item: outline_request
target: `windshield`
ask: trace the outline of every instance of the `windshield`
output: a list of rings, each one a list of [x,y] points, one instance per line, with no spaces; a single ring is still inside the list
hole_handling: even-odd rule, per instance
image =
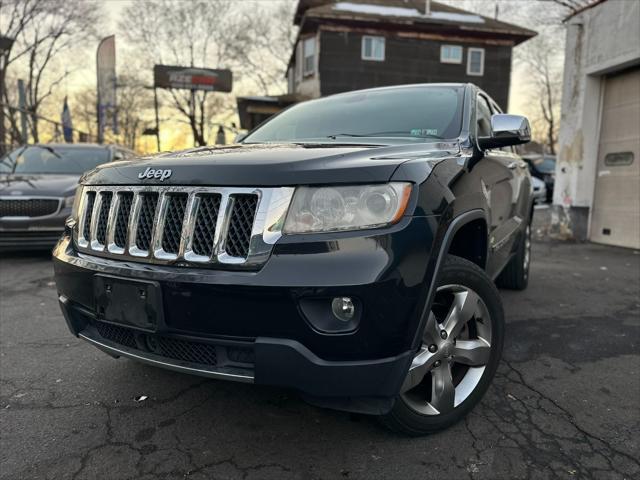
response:
[[[85,172],[92,169],[98,165],[109,161],[109,152],[106,148],[96,147],[72,147],[57,146],[53,147],[46,145],[35,145],[19,148],[0,159],[0,173],[45,174],[75,174],[80,175]]]
[[[252,132],[244,139],[243,143],[293,142],[353,142],[354,137],[377,138],[370,143],[421,142],[455,138],[460,134],[462,121],[463,87],[449,86],[417,86],[413,87],[382,89],[341,94],[298,104],[280,113]],[[382,139],[397,139],[389,142]]]

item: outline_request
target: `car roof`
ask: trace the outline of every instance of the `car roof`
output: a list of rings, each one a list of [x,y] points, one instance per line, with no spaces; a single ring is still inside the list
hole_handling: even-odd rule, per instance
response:
[[[29,144],[29,146],[45,145],[49,147],[56,148],[64,147],[65,148],[108,148],[115,145],[108,144],[86,143],[38,143],[34,144]]]
[[[49,147],[54,148],[68,148],[72,149],[81,148],[87,148],[106,149],[117,148],[129,151],[133,151],[129,148],[118,144],[109,144],[87,143],[63,143],[61,142],[55,143],[41,143],[29,144],[26,146],[36,146],[40,145]]]
[[[470,83],[454,82],[450,83],[426,83],[404,84],[387,86],[356,90],[334,94],[323,98],[346,96],[353,94],[372,92],[385,91],[408,89],[419,87],[427,88],[432,87],[451,87],[462,88],[474,85]]]

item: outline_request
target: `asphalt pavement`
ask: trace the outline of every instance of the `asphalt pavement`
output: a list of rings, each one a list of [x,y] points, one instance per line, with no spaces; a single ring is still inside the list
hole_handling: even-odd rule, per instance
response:
[[[640,479],[640,252],[588,244],[573,244],[538,241],[534,243],[531,284],[525,292],[502,291],[508,321],[504,357],[495,380],[482,402],[465,420],[444,432],[423,438],[407,438],[386,431],[369,417],[315,408],[304,403],[293,391],[211,380],[165,371],[123,359],[115,360],[69,334],[57,304],[52,266],[47,254],[0,254],[0,479],[9,479],[320,479]]]

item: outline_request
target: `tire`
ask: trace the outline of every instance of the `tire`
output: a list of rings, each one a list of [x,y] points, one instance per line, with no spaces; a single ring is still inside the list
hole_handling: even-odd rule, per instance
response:
[[[496,282],[499,287],[515,290],[523,290],[527,288],[529,279],[529,273],[531,254],[531,225],[527,224],[524,232],[518,243],[518,247],[517,252],[497,278]]]
[[[423,344],[417,354],[403,386],[403,392],[399,394],[391,411],[379,419],[383,425],[394,431],[411,436],[420,436],[444,429],[459,421],[481,400],[493,378],[501,357],[504,335],[504,313],[499,293],[494,284],[484,271],[470,261],[454,256],[448,256],[440,274],[432,311],[423,336]],[[427,359],[420,369],[414,367],[420,359]],[[437,350],[434,354],[430,348],[437,344]],[[458,312],[457,318],[461,321],[455,321],[454,309]],[[451,384],[447,381],[447,368]],[[453,385],[454,391],[453,397],[450,391]],[[443,331],[451,334],[445,337]],[[455,302],[457,309],[452,308]],[[436,380],[444,378],[443,382]]]

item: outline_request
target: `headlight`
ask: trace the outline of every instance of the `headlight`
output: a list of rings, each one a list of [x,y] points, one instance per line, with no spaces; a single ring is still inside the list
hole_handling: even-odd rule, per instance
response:
[[[384,226],[397,222],[405,212],[411,191],[411,183],[394,182],[386,184],[325,187],[297,187],[284,227],[284,233],[306,233],[364,229]]]

